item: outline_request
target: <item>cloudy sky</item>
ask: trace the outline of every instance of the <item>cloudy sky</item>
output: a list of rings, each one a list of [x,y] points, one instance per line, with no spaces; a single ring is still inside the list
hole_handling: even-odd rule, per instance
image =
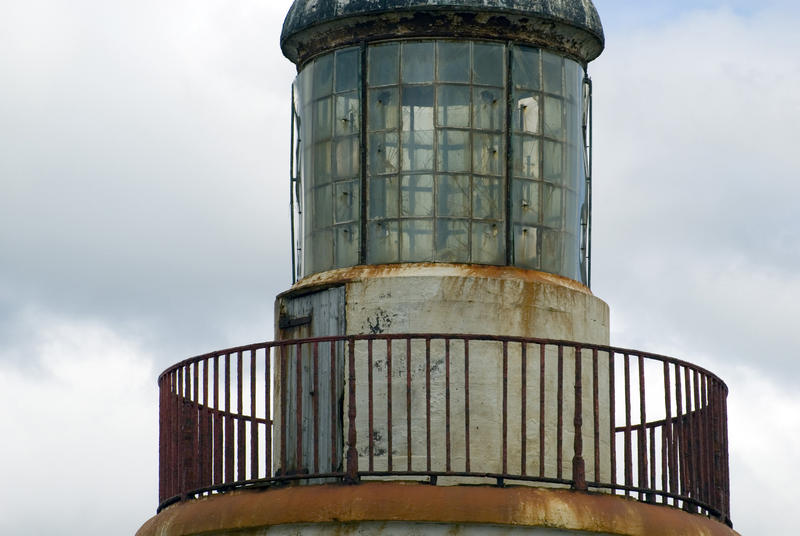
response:
[[[0,534],[131,535],[154,511],[157,500],[157,372],[176,361],[206,351],[271,338],[273,296],[290,285],[287,179],[288,175],[289,91],[294,67],[280,55],[277,36],[290,0],[102,0],[0,0],[0,408]],[[715,370],[730,386],[733,520],[743,534],[795,535],[792,492],[800,474],[794,454],[800,441],[800,351],[800,240],[797,129],[800,124],[800,6],[790,0],[670,1],[595,0],[606,28],[607,50],[590,68],[595,86],[595,211],[593,291],[612,306],[612,343],[678,356]]]

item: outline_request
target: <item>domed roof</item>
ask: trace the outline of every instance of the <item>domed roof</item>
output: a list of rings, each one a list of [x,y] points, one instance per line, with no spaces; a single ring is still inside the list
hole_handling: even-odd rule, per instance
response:
[[[594,46],[584,59],[588,61],[600,54],[604,44],[603,30],[598,13],[591,0],[295,0],[285,19],[281,39],[281,44],[285,55],[294,61],[298,60],[299,53],[297,43],[298,34],[306,34],[310,29],[345,23],[348,18],[360,21],[370,21],[399,15],[403,13],[441,15],[465,13],[499,17],[493,23],[489,21],[490,30],[496,31],[498,38],[508,38],[503,22],[507,18],[519,27],[519,20],[524,24],[534,21],[545,25],[574,28],[581,35],[578,39],[593,41]],[[410,36],[415,32],[401,31],[400,37]],[[373,36],[360,32],[360,38],[368,38]],[[484,19],[480,24],[487,25]],[[306,36],[302,41],[310,40]]]

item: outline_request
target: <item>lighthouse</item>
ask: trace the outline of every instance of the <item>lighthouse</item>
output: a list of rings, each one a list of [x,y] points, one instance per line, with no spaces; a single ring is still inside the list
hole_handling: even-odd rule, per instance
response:
[[[280,47],[299,73],[292,86],[291,209],[292,283],[275,301],[274,340],[207,353],[178,363],[160,375],[160,512],[140,529],[139,535],[259,534],[518,534],[731,535],[727,446],[726,386],[715,374],[677,358],[609,346],[609,306],[591,292],[592,152],[592,86],[587,67],[604,49],[604,36],[598,13],[590,0],[295,0],[284,22]]]

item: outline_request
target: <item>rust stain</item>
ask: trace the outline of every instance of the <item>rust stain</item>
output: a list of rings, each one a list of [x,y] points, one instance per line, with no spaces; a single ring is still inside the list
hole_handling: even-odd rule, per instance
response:
[[[507,266],[500,266],[436,263],[405,263],[403,264],[363,265],[332,270],[308,276],[298,281],[286,294],[301,292],[313,287],[338,285],[371,278],[392,277],[418,277],[422,276],[443,277],[469,277],[545,283],[574,290],[589,295],[593,295],[588,287],[568,278],[544,272]]]
[[[671,507],[647,504],[613,495],[527,487],[500,488],[479,486],[438,487],[415,483],[376,483],[353,486],[336,485],[300,486],[260,491],[240,491],[172,505],[146,523],[135,536],[187,536],[216,531],[235,531],[254,530],[276,525],[306,523],[341,523],[345,526],[368,521],[391,521],[528,526],[633,536],[737,536],[736,532],[721,523]]]

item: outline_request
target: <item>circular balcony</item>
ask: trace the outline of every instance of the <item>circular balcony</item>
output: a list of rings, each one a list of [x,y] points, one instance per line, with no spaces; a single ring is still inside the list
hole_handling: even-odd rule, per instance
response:
[[[730,524],[726,386],[716,375],[684,361],[633,350],[565,341],[479,335],[376,334],[267,342],[218,351],[179,362],[160,375],[160,510],[177,502],[238,489],[340,483],[355,484],[378,480],[415,480],[439,486],[478,484],[495,487],[520,486],[556,487],[628,497],[642,502],[679,508]],[[494,359],[498,377],[487,379],[481,362]]]

